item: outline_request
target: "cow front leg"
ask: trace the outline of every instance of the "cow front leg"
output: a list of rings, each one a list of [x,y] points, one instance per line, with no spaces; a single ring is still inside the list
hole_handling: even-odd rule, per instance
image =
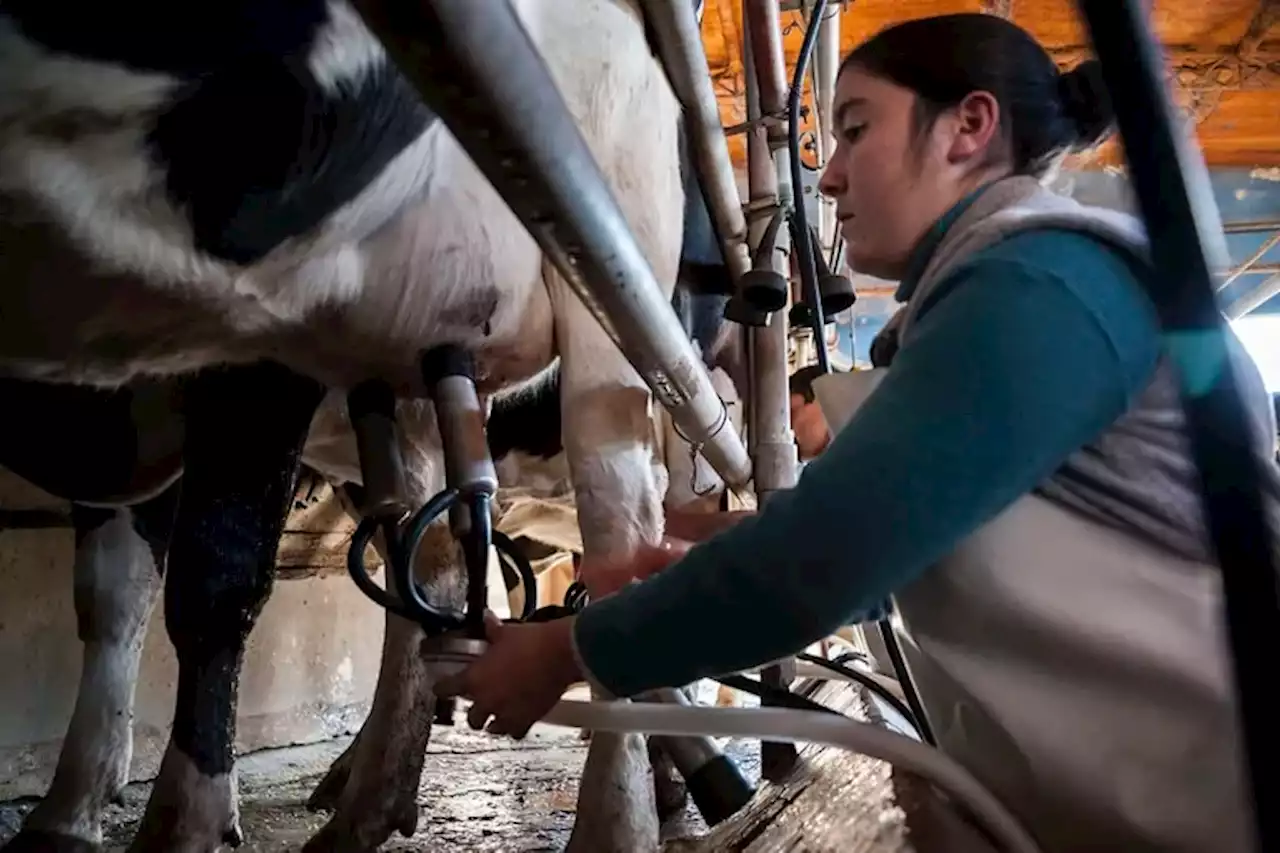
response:
[[[101,509],[72,505],[72,516],[76,546],[73,574],[74,600],[79,636],[84,645],[82,670],[75,705],[51,786],[39,805],[27,816],[21,832],[4,848],[4,853],[83,853],[100,850],[103,808],[118,796],[128,782],[132,750],[132,728],[135,687],[147,625],[158,594],[178,490],[176,483],[153,499],[132,508]]]
[[[311,420],[325,390],[320,385],[272,363],[206,371],[191,380],[185,399],[185,469],[174,526],[165,589],[165,619],[180,669],[171,737],[138,834],[129,850],[138,853],[208,853],[241,841],[234,771],[235,726],[240,669],[246,640],[271,590],[280,535],[297,479],[301,452]]]
[[[422,657],[421,646],[426,634],[415,624],[388,612],[380,669],[371,710],[355,740],[334,764],[309,801],[310,808],[333,810],[333,817],[305,846],[306,853],[363,853],[376,849],[396,831],[410,837],[417,830],[418,810],[417,796],[436,705],[433,687],[441,675]],[[465,577],[461,552],[446,523],[430,524],[418,553],[415,576],[426,585],[430,599],[440,605],[460,607],[464,601]],[[405,450],[410,467],[411,499],[414,508],[426,502],[445,483],[438,454],[425,454],[417,444]],[[407,435],[422,436],[434,428],[403,411],[401,419]],[[377,545],[385,561],[384,543],[379,535]],[[429,408],[421,417],[435,417]]]
[[[557,336],[561,343],[561,400],[563,441],[572,476],[584,551],[584,582],[591,588],[590,566],[601,561],[628,558],[642,545],[658,543],[663,531],[662,499],[666,490],[665,468],[658,464],[648,389],[576,298],[562,291],[557,298]],[[572,853],[633,853],[658,849],[659,823],[655,808],[654,779],[644,736],[594,731],[578,795],[577,816],[568,849]]]
[[[625,559],[642,545],[657,543],[662,533],[661,497],[666,489],[662,470],[654,465],[647,390],[621,386],[592,388],[576,394],[570,381],[564,384],[565,442],[572,470],[584,547],[584,568],[600,560]],[[620,734],[595,731],[592,736],[579,793],[575,826],[568,849],[571,853],[645,851],[657,849],[659,826],[655,805],[655,779],[644,737],[637,734]],[[583,579],[590,589],[593,584],[589,572]]]

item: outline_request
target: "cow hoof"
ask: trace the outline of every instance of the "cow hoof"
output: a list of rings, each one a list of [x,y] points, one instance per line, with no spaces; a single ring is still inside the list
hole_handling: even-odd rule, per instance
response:
[[[37,830],[24,830],[0,848],[0,853],[101,853],[102,849],[101,845],[71,836]]]
[[[659,822],[664,823],[670,818],[683,812],[689,799],[688,788],[670,755],[657,747],[653,740],[647,740],[648,754],[653,773],[653,788],[656,811]]]
[[[416,783],[406,788],[408,795],[404,794],[394,780],[395,772],[373,785],[361,786],[359,781],[362,777],[353,771],[359,753],[357,740],[332,764],[329,771],[308,800],[309,810],[334,812],[332,818],[303,848],[306,853],[364,853],[375,850],[396,832],[405,837],[412,837],[417,830],[418,808],[416,797]],[[412,771],[402,769],[408,779]],[[425,754],[425,743],[420,750]]]
[[[672,776],[657,772],[655,767],[654,786],[655,804],[659,821],[664,823],[671,818],[684,812],[687,806],[689,799],[688,789],[683,780],[678,775]]]
[[[412,808],[406,810],[400,803],[392,804],[385,810],[353,810],[357,816],[349,819],[344,812],[337,814],[314,836],[303,846],[303,853],[373,853],[396,832],[405,837],[412,837],[416,831],[418,814],[416,801],[412,801]]]
[[[332,812],[337,810],[344,790],[350,777],[359,738],[353,740],[346,749],[331,765],[327,773],[314,790],[307,801],[307,809],[313,812],[325,811]]]
[[[181,819],[175,819],[171,814],[166,818],[152,819],[149,811],[133,842],[128,849],[128,853],[215,853],[240,847],[245,840],[237,818],[220,832],[203,827],[182,826]]]
[[[162,817],[153,818],[150,807],[127,853],[215,853],[240,847],[245,840],[237,815],[220,831],[196,821],[190,826],[171,812]]]
[[[191,761],[171,744],[165,755],[141,823],[128,853],[217,853],[227,847],[238,847],[243,841],[239,820],[236,783],[234,772],[212,776],[202,774]]]

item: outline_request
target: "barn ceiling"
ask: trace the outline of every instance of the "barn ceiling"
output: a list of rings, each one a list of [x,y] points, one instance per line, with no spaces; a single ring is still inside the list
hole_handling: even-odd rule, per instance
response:
[[[1156,31],[1166,48],[1175,100],[1195,123],[1200,142],[1211,167],[1280,167],[1280,0],[1153,0],[1152,16]],[[886,26],[905,19],[962,11],[985,12],[1008,17],[1034,34],[1064,68],[1073,66],[1088,55],[1087,38],[1071,0],[855,0],[844,7],[841,30],[842,53]],[[725,127],[731,127],[745,120],[742,56],[743,13],[741,0],[706,0],[702,27],[704,43]],[[782,12],[789,79],[804,33],[799,12]],[[1097,168],[1122,162],[1115,145],[1110,144],[1073,165],[1084,168]],[[730,135],[730,150],[736,166],[745,163],[744,135]],[[784,9],[797,3],[783,1]]]

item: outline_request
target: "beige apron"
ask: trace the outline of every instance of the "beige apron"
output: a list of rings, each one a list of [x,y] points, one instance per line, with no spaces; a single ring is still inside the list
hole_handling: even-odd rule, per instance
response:
[[[1111,430],[1063,466],[1129,489],[1130,508],[1091,503],[1091,494],[1062,486],[1055,478],[1010,506],[894,599],[905,658],[942,749],[961,762],[1020,818],[1048,853],[1248,853],[1252,843],[1239,754],[1218,568],[1201,551],[1202,526],[1177,524],[1178,512],[1198,513],[1194,494],[1160,471],[1186,468],[1185,447],[1172,372],[1160,368],[1151,388]],[[1055,195],[1024,179],[1012,179],[987,190],[949,231],[914,295],[892,325],[902,347],[909,346],[914,309],[952,264],[1014,231],[1044,224],[1080,228],[1141,249],[1134,224]],[[881,369],[821,377],[814,390],[833,431],[843,427],[889,372]],[[1252,362],[1236,365],[1255,412],[1268,403]],[[1167,544],[1178,529],[1187,541],[1182,555]]]

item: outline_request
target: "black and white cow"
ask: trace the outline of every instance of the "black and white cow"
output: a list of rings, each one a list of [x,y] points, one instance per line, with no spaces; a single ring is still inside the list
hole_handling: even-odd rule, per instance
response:
[[[134,688],[149,618],[160,590],[181,483],[183,426],[182,380],[136,381],[116,390],[0,378],[0,406],[12,416],[0,420],[0,464],[46,491],[71,501],[75,544],[73,587],[78,630],[84,649],[77,699],[51,786],[5,853],[95,849],[101,838],[102,812],[128,782],[131,756]],[[541,477],[553,482],[569,476],[563,448],[558,373],[553,370],[544,382],[521,395],[498,400],[488,422],[489,444],[505,485],[537,488]],[[710,353],[722,336],[723,296],[692,291],[682,283],[674,301],[690,338]],[[684,790],[668,758],[650,746],[659,816],[684,806]],[[335,808],[352,756],[348,754],[310,800],[314,808]],[[358,483],[337,484],[345,507],[355,513],[363,500]],[[700,499],[723,493],[724,483],[706,470],[699,473]],[[668,505],[685,506],[692,498],[685,482],[671,480],[667,495]],[[706,215],[694,199],[687,216]],[[678,456],[689,454],[688,444],[671,451]],[[235,740],[234,729],[216,736]],[[234,826],[227,839],[239,837]]]
[[[400,406],[412,501],[421,503],[444,484],[433,412],[422,399],[417,354],[441,342],[463,344],[477,355],[482,393],[497,396],[544,381],[548,365],[557,365],[564,442],[588,555],[624,553],[661,535],[665,471],[654,459],[648,390],[441,123],[419,101],[342,0],[245,0],[185,5],[7,0],[0,10],[0,371],[18,381],[130,388],[125,407],[159,405],[178,392],[183,424],[178,445],[119,437],[117,470],[83,490],[75,470],[65,469],[67,497],[134,509],[108,518],[81,512],[82,539],[103,539],[102,553],[128,551],[126,576],[111,583],[98,565],[77,567],[82,602],[121,610],[106,632],[82,617],[87,657],[98,642],[99,670],[125,684],[136,624],[151,608],[173,477],[183,471],[167,557],[166,620],[180,666],[172,737],[133,850],[205,853],[238,836],[233,754],[237,680],[245,640],[270,589],[278,540],[301,459],[334,481],[360,481],[343,391],[371,376],[385,379],[407,398]],[[684,201],[678,140],[679,107],[649,45],[634,0],[515,0],[664,289],[674,287],[681,251]],[[420,630],[390,616],[373,710],[353,746],[321,787],[335,814],[307,849],[369,851],[416,822],[416,793],[432,716],[434,674],[416,653]],[[645,851],[658,843],[643,739],[600,735],[592,743],[571,849],[594,851]],[[54,850],[93,849],[101,808],[129,763],[117,721],[115,746],[63,758],[72,791],[41,812],[25,841]],[[446,530],[433,529],[416,570],[443,600],[458,600],[461,561]],[[132,684],[95,707],[77,704],[77,719],[127,709]]]

